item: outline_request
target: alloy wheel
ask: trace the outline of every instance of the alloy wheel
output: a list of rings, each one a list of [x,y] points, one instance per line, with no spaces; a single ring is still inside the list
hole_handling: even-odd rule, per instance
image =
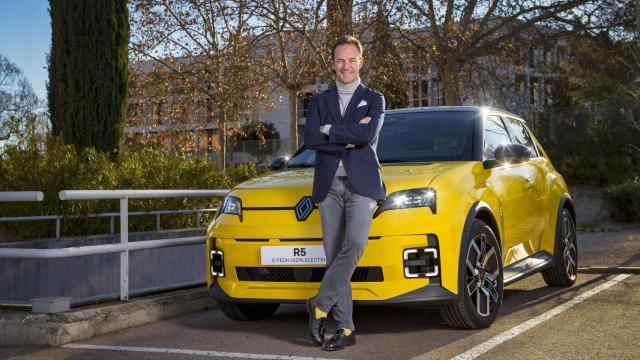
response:
[[[494,247],[487,240],[485,233],[480,233],[471,240],[467,253],[466,260],[466,291],[475,308],[478,315],[485,317],[489,316],[494,308],[499,298],[498,285],[498,280],[500,273],[498,253]]]
[[[565,269],[567,275],[572,281],[576,279],[577,275],[577,250],[574,242],[575,234],[572,220],[570,216],[564,216],[563,219],[562,233],[563,251],[563,258]]]

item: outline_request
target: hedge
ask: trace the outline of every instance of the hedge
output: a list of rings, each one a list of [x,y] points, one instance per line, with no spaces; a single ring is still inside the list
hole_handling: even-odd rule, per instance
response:
[[[614,219],[626,222],[640,221],[640,177],[636,177],[622,183],[605,188],[604,195],[604,199],[610,209],[611,214]]]
[[[119,211],[119,202],[114,200],[70,201],[60,201],[58,195],[60,190],[141,189],[224,189],[260,174],[254,165],[231,165],[224,174],[204,157],[198,158],[165,154],[150,148],[144,148],[137,151],[124,151],[116,162],[112,162],[107,154],[88,149],[77,152],[73,146],[63,144],[59,139],[49,138],[42,142],[34,142],[22,147],[7,147],[0,156],[0,191],[43,191],[45,201],[37,202],[0,203],[0,217],[48,215],[82,215],[77,219],[63,219],[61,229],[63,235],[85,235],[106,233],[109,229],[109,218],[86,218],[87,214]],[[133,199],[129,201],[129,211],[141,211],[209,208],[219,203],[220,199],[208,198],[174,198],[170,199]],[[55,221],[0,223],[0,232],[17,239],[29,239],[54,236],[55,232]],[[173,215],[162,217],[162,228],[183,228],[195,226],[195,215]],[[142,231],[155,229],[155,216],[136,216],[129,219],[130,231]],[[211,214],[202,217],[203,224],[210,220]]]

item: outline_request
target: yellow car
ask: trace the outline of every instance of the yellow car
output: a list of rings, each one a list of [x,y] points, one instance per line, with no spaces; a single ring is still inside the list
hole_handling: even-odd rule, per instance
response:
[[[521,118],[511,113],[491,108],[462,106],[396,110],[387,112],[380,132],[377,152],[387,196],[376,208],[366,248],[351,279],[355,304],[421,304],[439,306],[444,318],[454,328],[485,328],[495,320],[501,305],[504,286],[538,272],[550,286],[570,286],[576,281],[578,265],[574,207],[565,182]],[[325,269],[320,217],[317,206],[310,200],[315,152],[301,147],[281,171],[244,182],[233,189],[224,200],[207,232],[208,287],[225,315],[237,320],[253,320],[271,316],[281,303],[300,303],[316,294]]]

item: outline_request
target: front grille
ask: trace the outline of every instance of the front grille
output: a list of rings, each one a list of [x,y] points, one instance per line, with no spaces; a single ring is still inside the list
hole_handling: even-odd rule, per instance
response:
[[[295,267],[236,267],[237,278],[241,281],[257,281],[280,282],[321,282],[326,269],[325,267],[294,268]],[[351,282],[383,282],[383,273],[381,267],[357,267],[354,272],[351,278]]]

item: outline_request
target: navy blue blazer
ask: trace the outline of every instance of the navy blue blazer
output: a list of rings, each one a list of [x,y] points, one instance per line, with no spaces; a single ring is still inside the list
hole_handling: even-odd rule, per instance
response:
[[[343,118],[340,114],[339,99],[337,88],[333,87],[312,97],[304,130],[304,144],[307,148],[316,150],[316,156],[312,198],[312,202],[320,202],[325,199],[341,159],[347,175],[351,183],[359,194],[376,200],[384,200],[386,196],[376,152],[379,132],[384,120],[385,101],[382,94],[360,84],[351,98]],[[326,124],[332,124],[328,136],[320,132],[320,127]],[[369,115],[372,120],[367,124],[359,124],[360,120]],[[356,145],[352,148],[344,148],[348,143]]]

